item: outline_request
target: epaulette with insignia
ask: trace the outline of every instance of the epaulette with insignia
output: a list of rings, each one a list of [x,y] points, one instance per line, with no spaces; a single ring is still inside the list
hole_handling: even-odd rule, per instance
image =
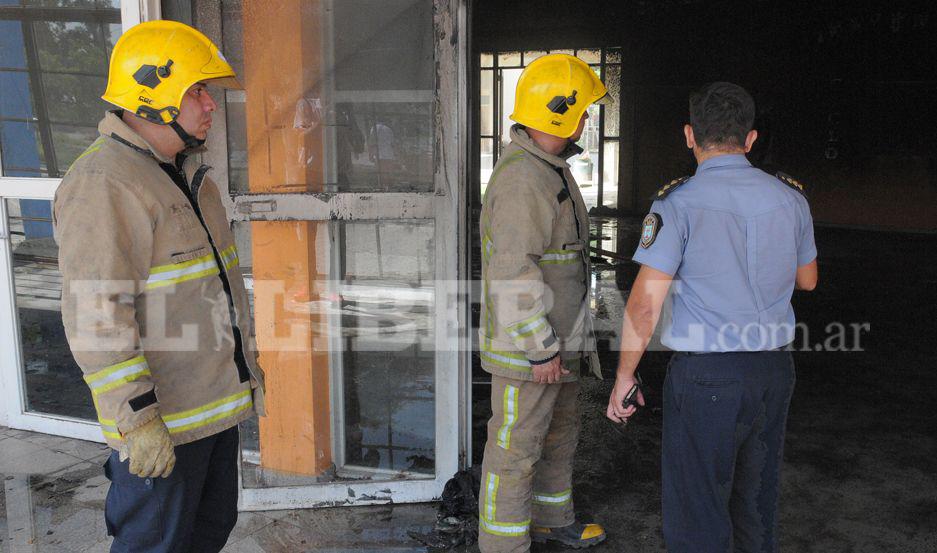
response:
[[[690,176],[684,176],[673,180],[659,189],[651,198],[651,200],[656,200],[665,198],[668,195],[691,178]]]
[[[798,192],[806,197],[806,190],[804,185],[789,175],[785,173],[779,171],[775,175],[779,180]]]

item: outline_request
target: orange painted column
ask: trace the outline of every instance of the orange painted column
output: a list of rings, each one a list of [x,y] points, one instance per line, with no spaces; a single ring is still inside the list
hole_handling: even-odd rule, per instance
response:
[[[327,233],[326,222],[252,222],[252,245],[257,343],[266,377],[267,416],[260,418],[261,467],[275,471],[303,475],[318,475],[332,467],[329,370],[325,314],[314,309],[328,279],[328,240],[317,249],[317,232]],[[323,139],[318,113],[318,85],[323,65],[321,43],[321,2],[310,0],[281,0],[273,4],[254,0],[246,0],[242,6],[249,178],[251,193],[316,192],[323,190]]]

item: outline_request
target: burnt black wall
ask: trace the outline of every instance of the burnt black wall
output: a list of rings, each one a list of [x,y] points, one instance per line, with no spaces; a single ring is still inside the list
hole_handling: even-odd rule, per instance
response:
[[[687,96],[692,89],[711,80],[729,80],[746,87],[757,100],[761,138],[751,156],[755,163],[772,172],[780,169],[804,181],[811,189],[811,201],[816,219],[820,222],[937,231],[937,2],[757,0],[741,1],[631,1],[475,0],[472,7],[473,52],[607,46],[623,47],[623,136],[631,129],[634,140],[631,152],[622,152],[623,207],[636,213],[647,209],[647,198],[665,180],[693,172],[695,164],[683,141],[681,126],[687,121]]]

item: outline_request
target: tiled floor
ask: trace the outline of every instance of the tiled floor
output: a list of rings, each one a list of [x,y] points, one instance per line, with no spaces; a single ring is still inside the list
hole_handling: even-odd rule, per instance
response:
[[[40,552],[64,553],[107,552],[111,541],[106,535],[103,510],[108,484],[101,467],[110,452],[104,445],[0,427],[0,520],[0,553]],[[331,553],[380,551],[414,552],[427,550],[408,537],[407,531],[428,532],[435,521],[436,509],[435,505],[391,505],[364,508],[242,513],[224,552],[257,553],[314,551]]]

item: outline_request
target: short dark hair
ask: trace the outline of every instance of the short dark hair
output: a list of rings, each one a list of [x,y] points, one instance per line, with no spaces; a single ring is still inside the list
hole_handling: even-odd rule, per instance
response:
[[[689,103],[690,123],[697,143],[702,149],[725,147],[740,147],[744,146],[747,135],[752,129],[755,116],[755,106],[753,98],[744,88],[729,82],[714,82],[706,85],[691,94]]]

